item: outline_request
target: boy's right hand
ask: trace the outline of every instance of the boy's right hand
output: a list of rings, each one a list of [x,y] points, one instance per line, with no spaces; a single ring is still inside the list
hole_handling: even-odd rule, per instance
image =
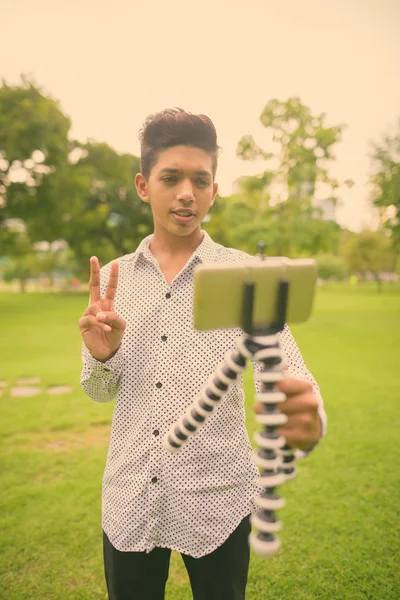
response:
[[[123,337],[126,325],[126,321],[114,312],[114,300],[117,288],[119,266],[117,261],[112,262],[109,281],[104,297],[101,299],[100,290],[100,266],[97,257],[91,257],[90,262],[90,279],[89,283],[90,297],[90,304],[79,320],[79,326],[83,340],[93,357],[102,362],[104,362],[114,354],[115,354],[119,347]]]

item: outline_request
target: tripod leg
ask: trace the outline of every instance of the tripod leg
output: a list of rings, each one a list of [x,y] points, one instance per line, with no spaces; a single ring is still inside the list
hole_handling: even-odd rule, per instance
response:
[[[280,548],[280,541],[275,535],[282,527],[274,512],[284,506],[284,501],[275,493],[275,488],[285,482],[290,469],[291,476],[295,476],[295,470],[292,463],[294,459],[293,451],[286,444],[286,439],[277,433],[277,428],[286,423],[287,419],[286,415],[279,411],[279,404],[286,400],[286,395],[277,389],[276,384],[283,379],[283,360],[277,335],[253,337],[253,341],[261,346],[260,350],[254,353],[253,359],[261,363],[264,369],[255,377],[262,382],[262,392],[256,395],[256,400],[262,403],[264,411],[256,417],[257,422],[264,426],[263,430],[255,435],[254,439],[260,449],[252,454],[254,462],[261,470],[257,483],[264,488],[260,495],[256,496],[254,500],[258,510],[251,518],[252,525],[258,530],[251,533],[249,540],[251,546],[257,554],[267,556],[275,553]],[[290,461],[290,466],[283,466],[287,460],[288,456]]]
[[[220,365],[217,368],[193,403],[189,407],[184,415],[174,424],[173,424],[163,440],[164,447],[170,452],[176,452],[189,441],[190,437],[195,434],[198,428],[205,423],[206,419],[211,415],[216,405],[219,404],[223,397],[227,392],[230,385],[235,382],[239,373],[245,370],[246,364],[246,359],[251,356],[246,349],[239,349],[239,348],[226,353],[224,362]]]

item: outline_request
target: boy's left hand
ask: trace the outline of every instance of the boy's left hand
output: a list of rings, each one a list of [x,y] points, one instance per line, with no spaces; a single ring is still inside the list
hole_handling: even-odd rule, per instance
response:
[[[283,392],[287,395],[287,400],[279,404],[279,409],[288,416],[288,422],[277,430],[279,434],[285,437],[287,442],[291,447],[306,451],[311,449],[316,445],[322,435],[320,419],[318,413],[318,409],[319,403],[313,391],[311,383],[291,377],[286,377],[276,385],[277,389]],[[254,409],[257,414],[264,412],[264,408],[262,403],[256,402]]]

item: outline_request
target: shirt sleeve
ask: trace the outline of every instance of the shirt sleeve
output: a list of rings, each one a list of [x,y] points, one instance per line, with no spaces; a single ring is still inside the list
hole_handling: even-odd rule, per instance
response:
[[[84,392],[95,401],[100,402],[108,402],[115,398],[119,390],[121,377],[125,362],[125,358],[123,350],[123,342],[120,346],[117,352],[106,362],[101,362],[94,358],[85,344],[86,343],[82,343],[82,350],[81,354],[83,363],[80,380],[81,386]],[[107,287],[110,273],[111,263],[108,263],[100,269],[101,296],[103,297]]]
[[[296,458],[302,458],[308,455],[318,444],[326,434],[327,426],[327,416],[324,407],[324,403],[319,388],[318,384],[313,376],[307,368],[300,351],[288,326],[286,324],[284,330],[279,334],[281,347],[284,359],[286,373],[292,377],[310,382],[314,393],[319,403],[318,410],[321,426],[321,437],[319,442],[309,451],[296,450]],[[261,381],[255,380],[254,382],[256,393],[260,393],[262,385]],[[252,362],[255,373],[261,371],[262,365],[258,362]]]
[[[82,355],[83,367],[81,373],[80,383],[83,390],[89,397],[98,402],[108,402],[115,398],[119,390],[121,377],[125,361],[122,345],[114,355],[107,361],[103,363],[94,358],[84,343],[82,345]]]

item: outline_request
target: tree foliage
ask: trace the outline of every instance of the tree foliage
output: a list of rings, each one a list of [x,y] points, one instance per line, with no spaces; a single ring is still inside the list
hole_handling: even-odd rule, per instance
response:
[[[51,199],[66,193],[69,201],[53,206],[53,220],[57,223],[53,232],[54,239],[65,239],[75,254],[80,267],[80,275],[87,277],[90,256],[95,255],[104,263],[120,255],[133,252],[142,238],[150,233],[152,224],[150,208],[137,196],[133,175],[140,170],[140,160],[131,154],[119,154],[107,144],[92,141],[85,143],[74,142],[74,149],[72,153],[78,156],[73,163],[68,165],[58,173],[47,177],[41,191],[45,204],[51,204]],[[35,225],[36,234],[42,239],[46,231],[41,231],[41,223],[39,217]]]
[[[37,255],[32,246],[31,242],[26,234],[14,230],[11,245],[8,248],[8,256],[10,257],[2,270],[2,276],[5,281],[9,282],[15,280],[20,281],[20,291],[24,292],[26,288],[26,283],[28,279],[39,275],[39,267]],[[12,239],[10,237],[8,241]]]
[[[343,125],[325,127],[325,114],[313,116],[309,108],[302,104],[299,98],[290,98],[284,102],[274,99],[268,102],[260,116],[261,123],[271,132],[273,144],[268,151],[261,148],[251,135],[243,136],[237,145],[237,155],[244,160],[262,159],[266,161],[273,159],[275,166],[270,166],[259,175],[239,179],[237,192],[225,201],[223,213],[224,234],[230,245],[238,247],[252,253],[256,252],[257,242],[262,238],[266,244],[266,253],[271,255],[300,256],[337,252],[340,238],[340,228],[335,222],[322,219],[319,211],[313,203],[314,191],[319,182],[328,186],[330,199],[336,204],[339,187],[339,182],[329,177],[327,168],[329,161],[333,160],[332,148],[340,139]],[[352,185],[351,181],[347,180],[346,185]]]
[[[80,142],[69,138],[71,121],[63,112],[58,101],[49,96],[30,78],[22,76],[20,85],[10,86],[3,80],[0,90],[0,254],[9,257],[7,277],[17,276],[23,281],[34,274],[57,270],[67,263],[75,265],[77,275],[87,278],[89,257],[95,253],[103,264],[119,255],[132,253],[143,238],[152,232],[151,208],[138,197],[133,177],[140,169],[140,159],[128,153],[121,154],[107,144],[91,140]],[[329,176],[328,167],[334,158],[333,148],[341,139],[343,125],[327,126],[325,113],[316,116],[296,97],[283,101],[269,100],[260,116],[261,123],[271,133],[272,147],[263,149],[251,135],[243,136],[237,145],[237,154],[244,160],[264,159],[267,168],[259,175],[239,179],[236,192],[230,197],[217,197],[204,227],[215,240],[227,246],[238,247],[254,255],[259,240],[265,240],[267,255],[306,256],[322,254],[319,269],[340,274],[342,267],[341,259],[334,260],[344,239],[343,259],[350,271],[376,273],[389,269],[393,257],[387,236],[370,232],[343,237],[343,231],[335,221],[324,220],[313,202],[316,189],[321,184],[327,186],[327,195],[335,204],[339,197],[341,184]],[[395,248],[400,248],[400,132],[374,148],[374,203],[381,211]],[[44,240],[50,243],[65,239],[70,251],[63,254],[37,252],[35,244]],[[351,180],[345,180],[344,185],[352,185]]]
[[[318,277],[322,279],[333,279],[340,280],[344,279],[346,274],[346,270],[344,262],[342,258],[338,256],[331,254],[321,254],[316,257]]]
[[[394,271],[395,263],[395,257],[389,238],[384,233],[380,232],[365,230],[350,237],[344,245],[342,249],[342,253],[348,272],[360,275],[364,277],[369,273],[373,275],[376,281],[380,283],[380,273]]]
[[[22,220],[27,238],[32,242],[66,240],[76,256],[79,274],[86,277],[88,270],[88,258],[95,253],[103,263],[118,255],[133,252],[140,240],[152,230],[151,210],[138,197],[133,177],[140,169],[140,159],[130,154],[120,154],[105,143],[98,143],[92,140],[83,143],[68,139],[71,122],[62,112],[58,102],[45,94],[31,79],[23,76],[20,86],[9,86],[4,80],[0,92],[0,226],[0,246],[7,247],[12,255],[11,236],[7,224],[16,219]]]
[[[21,86],[10,86],[3,80],[0,90],[0,224],[9,218],[20,218],[27,222],[37,211],[47,215],[47,207],[41,204],[38,191],[43,180],[47,175],[66,165],[69,151],[68,133],[71,125],[70,119],[63,114],[57,101],[43,94],[41,89],[31,80],[23,75]]]
[[[237,155],[246,160],[264,159],[268,160],[273,158],[279,160],[279,166],[275,173],[275,178],[286,187],[286,195],[288,199],[292,197],[299,199],[313,195],[317,182],[322,182],[330,185],[332,191],[331,196],[335,198],[335,193],[339,186],[339,182],[329,177],[327,167],[328,162],[333,159],[332,147],[341,139],[341,135],[344,125],[338,125],[330,127],[325,126],[326,113],[313,116],[308,107],[303,104],[298,97],[292,97],[284,102],[274,99],[270,100],[264,108],[260,116],[260,120],[263,126],[271,131],[276,151],[267,152],[262,150],[251,135],[244,136],[238,143]],[[352,183],[349,179],[348,184]]]
[[[372,199],[376,207],[379,209],[384,226],[389,230],[391,234],[392,244],[397,254],[400,250],[400,118],[398,124],[398,131],[389,136],[385,136],[381,144],[375,144],[372,157],[373,167],[373,174],[370,180],[373,187]]]

